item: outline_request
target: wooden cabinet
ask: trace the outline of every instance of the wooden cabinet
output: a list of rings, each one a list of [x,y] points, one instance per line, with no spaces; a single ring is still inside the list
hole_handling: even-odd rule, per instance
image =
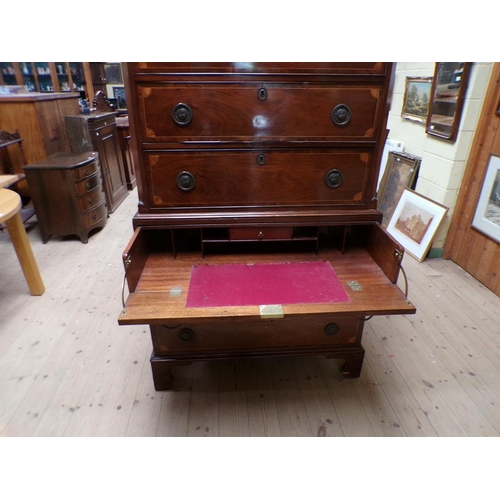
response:
[[[93,229],[105,227],[107,219],[107,213],[98,154],[94,152],[88,153],[57,153],[24,167],[25,172],[43,241],[45,244],[53,236],[77,235],[83,243],[87,243],[89,234]]]
[[[127,187],[130,191],[136,188],[136,183],[135,164],[131,149],[131,139],[129,121],[128,116],[118,116],[116,119],[119,135],[121,148]]]
[[[122,202],[128,194],[119,135],[116,125],[115,113],[98,113],[86,115],[70,116],[65,117],[66,128],[69,141],[73,152],[79,153],[87,151],[95,151],[99,153],[107,204],[109,213],[113,213]]]
[[[92,83],[95,93],[99,90],[106,93],[106,85],[108,82],[105,69],[105,64],[100,62],[90,62],[89,65],[92,79]]]
[[[175,366],[198,361],[274,356],[321,355],[343,359],[342,374],[347,377],[359,377],[363,361],[362,335],[365,322],[373,315],[412,314],[416,310],[397,285],[403,249],[380,225],[382,218],[375,197],[379,163],[386,134],[387,104],[392,75],[391,63],[128,63],[125,68],[128,106],[136,158],[139,209],[132,222],[136,232],[123,254],[129,292],[119,324],[149,324],[153,347],[151,363],[156,390],[171,388]]]

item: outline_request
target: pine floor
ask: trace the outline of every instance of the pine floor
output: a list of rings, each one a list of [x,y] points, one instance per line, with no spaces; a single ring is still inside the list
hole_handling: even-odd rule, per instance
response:
[[[449,260],[429,259],[420,264],[408,255],[403,262],[409,281],[409,296],[419,310],[415,316],[374,317],[366,324],[364,336],[365,362],[360,379],[340,379],[339,362],[318,357],[194,364],[178,368],[174,390],[155,393],[150,368],[151,341],[147,327],[123,327],[116,324],[121,308],[122,263],[121,254],[133,233],[131,221],[137,205],[137,191],[133,191],[110,218],[105,229],[92,235],[86,246],[76,238],[54,238],[43,246],[36,223],[27,230],[47,289],[43,296],[31,298],[6,231],[0,233],[0,436],[420,436],[500,436],[500,299]]]

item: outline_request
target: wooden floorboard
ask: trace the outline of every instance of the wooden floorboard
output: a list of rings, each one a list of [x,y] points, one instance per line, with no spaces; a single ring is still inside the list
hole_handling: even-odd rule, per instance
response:
[[[334,437],[375,436],[379,437],[500,436],[500,298],[452,262],[430,258],[421,263],[407,255],[402,262],[408,277],[409,297],[418,309],[416,315],[374,317],[366,323],[364,333],[365,362],[359,379],[341,379],[339,361],[317,356],[305,358],[270,358],[201,363],[176,367],[173,390],[155,392],[150,368],[151,340],[147,326],[119,326],[123,272],[121,255],[133,233],[131,220],[137,205],[137,193],[133,190],[102,230],[92,234],[86,246],[76,238],[53,238],[43,245],[36,222],[27,230],[47,291],[40,297],[31,297],[6,231],[0,233],[1,290],[0,294],[0,436],[28,436],[233,437]]]

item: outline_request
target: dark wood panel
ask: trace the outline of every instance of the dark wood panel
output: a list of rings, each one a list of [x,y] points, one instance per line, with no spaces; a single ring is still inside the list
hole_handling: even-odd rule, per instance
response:
[[[400,244],[377,223],[371,226],[368,238],[367,249],[370,255],[392,283],[396,283],[399,275],[400,264],[404,254],[404,247]]]
[[[389,64],[381,62],[295,62],[291,63],[287,62],[218,62],[214,63],[198,62],[173,62],[168,64],[160,62],[146,62],[137,64],[137,71],[148,70],[160,71],[167,73],[214,73],[218,72],[227,73],[242,73],[246,74],[253,73],[283,73],[287,74],[294,73],[318,73],[331,75],[354,74],[374,74],[379,75],[384,74]]]

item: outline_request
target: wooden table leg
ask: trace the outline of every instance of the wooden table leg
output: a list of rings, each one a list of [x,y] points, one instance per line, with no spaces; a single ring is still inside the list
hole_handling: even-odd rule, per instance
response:
[[[19,212],[12,217],[6,220],[5,223],[9,232],[11,240],[16,252],[29,288],[31,295],[42,295],[45,289],[28,237]]]

